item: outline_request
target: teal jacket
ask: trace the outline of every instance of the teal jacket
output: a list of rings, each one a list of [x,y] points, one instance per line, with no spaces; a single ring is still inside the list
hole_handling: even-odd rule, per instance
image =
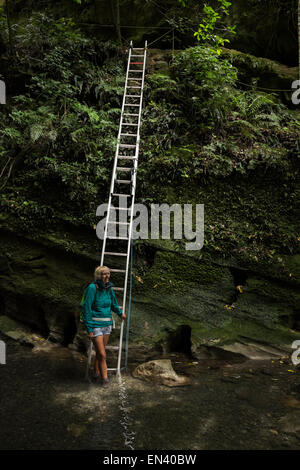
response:
[[[82,318],[86,329],[89,333],[93,331],[93,328],[105,327],[113,324],[113,321],[104,321],[94,320],[91,318],[111,318],[111,310],[121,317],[122,315],[122,311],[119,307],[115,294],[112,288],[113,285],[110,281],[106,286],[102,281],[98,280],[88,285],[86,290],[82,307]],[[96,286],[97,282],[98,289]]]

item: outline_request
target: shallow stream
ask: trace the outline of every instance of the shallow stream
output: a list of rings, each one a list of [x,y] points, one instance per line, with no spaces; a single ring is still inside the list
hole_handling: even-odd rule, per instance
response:
[[[129,449],[185,450],[246,449],[300,449],[300,370],[292,366],[289,359],[278,360],[233,362],[208,360],[194,361],[182,354],[169,355],[176,372],[189,376],[191,380],[190,385],[171,387],[150,383],[134,378],[130,373],[141,360],[141,355],[129,358],[129,370],[122,377],[121,382],[111,373],[111,382],[108,388],[103,388],[98,384],[89,383],[84,380],[86,360],[81,354],[59,346],[35,353],[30,348],[0,336],[7,343],[7,364],[0,366],[0,390],[1,396],[0,419],[0,449],[100,449],[104,450]],[[149,353],[143,359],[150,360]]]

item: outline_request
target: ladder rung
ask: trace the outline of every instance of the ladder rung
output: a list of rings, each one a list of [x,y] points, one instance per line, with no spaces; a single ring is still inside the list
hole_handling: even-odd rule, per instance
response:
[[[139,114],[133,114],[127,113],[123,113],[123,116],[139,116]]]
[[[131,148],[135,148],[136,146],[137,145],[129,144],[119,144],[119,147]]]
[[[124,291],[124,288],[118,287],[113,287],[114,290],[119,291]]]
[[[130,123],[122,122],[122,125],[131,126],[138,126],[138,124],[136,123]]]
[[[116,183],[121,184],[131,184],[131,180],[121,180],[117,179],[116,182]]]
[[[114,207],[114,209],[119,210],[123,210],[128,211],[132,209],[130,208],[116,207]]]
[[[109,239],[120,240],[129,240],[129,239],[128,237],[124,237],[112,236],[107,235],[108,240]]]
[[[140,107],[140,104],[133,104],[125,103],[124,106],[135,107]]]
[[[116,193],[112,193],[111,196],[116,197],[124,196],[125,197],[132,197],[132,194],[126,194]]]
[[[119,154],[118,159],[127,160],[135,160],[138,158],[134,156],[120,156]]]
[[[130,65],[143,65],[143,62],[130,62]]]
[[[142,54],[138,55],[133,55],[132,53],[131,57],[144,57],[144,55],[140,55]]]
[[[146,48],[132,48],[132,50],[143,50]]]
[[[128,77],[128,80],[137,81],[142,81],[143,79],[142,78]]]
[[[127,253],[123,253],[109,252],[104,252],[104,255],[117,256],[121,256],[125,257],[123,256],[127,257]]]
[[[133,170],[133,168],[125,167],[117,167],[117,170],[122,171],[129,171]]]
[[[118,269],[110,269],[110,272],[121,273],[126,273],[126,270]]]
[[[136,86],[132,86],[128,85],[127,88],[140,89],[142,89],[142,87]]]
[[[136,70],[130,69],[129,72],[136,72],[143,73],[143,70]]]
[[[140,97],[142,96],[140,95],[136,95],[126,94],[125,97],[141,98]]]
[[[108,221],[109,224],[125,225],[130,225],[130,223],[128,222],[122,222],[112,221]],[[110,238],[112,237],[107,237]]]
[[[137,135],[137,134],[123,133],[119,134],[122,136],[129,136],[136,137]]]

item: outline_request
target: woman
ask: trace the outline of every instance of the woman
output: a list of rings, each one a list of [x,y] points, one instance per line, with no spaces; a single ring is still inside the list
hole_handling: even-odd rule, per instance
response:
[[[95,348],[96,354],[94,365],[94,378],[102,377],[102,384],[107,385],[109,381],[107,375],[106,353],[105,348],[108,342],[112,327],[113,321],[111,317],[111,310],[119,315],[124,320],[126,316],[119,307],[115,294],[112,288],[113,284],[109,282],[110,274],[109,268],[105,266],[100,266],[96,268],[94,273],[95,281],[89,285],[85,293],[85,297],[82,307],[82,313],[83,321],[89,337],[93,342]]]

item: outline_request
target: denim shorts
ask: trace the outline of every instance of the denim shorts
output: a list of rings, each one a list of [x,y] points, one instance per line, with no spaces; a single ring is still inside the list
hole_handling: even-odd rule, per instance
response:
[[[93,328],[93,331],[94,337],[100,336],[107,335],[111,334],[112,328],[112,327],[110,324],[109,326],[96,328]]]

